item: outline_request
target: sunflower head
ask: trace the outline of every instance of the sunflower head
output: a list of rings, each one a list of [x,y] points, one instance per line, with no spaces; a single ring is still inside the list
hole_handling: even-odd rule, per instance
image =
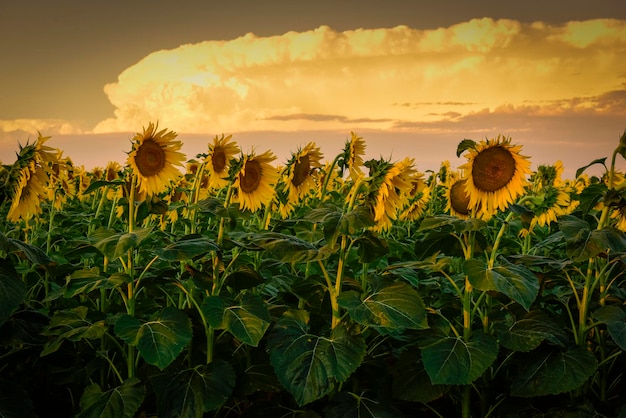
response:
[[[458,178],[456,179],[451,179],[447,184],[446,192],[447,200],[446,210],[453,216],[463,219],[467,219],[470,215],[471,210],[470,203],[470,197],[466,190],[467,179]]]
[[[283,180],[285,184],[284,191],[288,191],[288,198],[290,202],[295,203],[299,201],[307,195],[315,186],[323,155],[320,150],[315,144],[311,142],[302,149],[298,150],[290,159],[285,167],[282,171]]]
[[[338,161],[340,167],[342,171],[346,169],[349,170],[350,178],[354,181],[363,176],[363,172],[361,170],[361,166],[363,166],[363,157],[365,153],[366,145],[362,137],[357,136],[354,132],[351,132],[351,138],[345,143],[344,150]]]
[[[475,210],[479,217],[489,217],[499,210],[504,210],[520,196],[524,193],[527,182],[526,176],[530,173],[530,163],[526,157],[521,155],[521,146],[511,144],[511,139],[500,136],[482,141],[478,144],[471,141],[471,145],[468,149],[467,162],[460,167],[465,172],[464,176],[467,180],[465,184],[466,191],[469,196],[469,208]]]
[[[12,203],[7,215],[7,219],[16,223],[20,219],[29,220],[34,216],[42,213],[41,205],[45,198],[46,194],[46,189],[49,178],[47,172],[41,167],[37,167],[33,172],[28,166],[21,169],[18,175],[18,181],[14,189]]]
[[[237,190],[240,207],[254,212],[262,207],[271,203],[275,193],[274,186],[278,180],[279,174],[278,170],[270,164],[276,159],[272,151],[266,151],[265,153],[257,155],[254,152],[243,156],[239,165],[240,167],[235,177],[234,186]]]
[[[227,186],[229,183],[229,173],[231,166],[231,161],[240,150],[236,143],[232,139],[232,135],[226,136],[222,135],[221,138],[215,137],[212,142],[208,147],[208,153],[205,159],[206,165],[209,175],[209,187],[217,189]]]
[[[408,203],[413,186],[412,177],[416,171],[413,166],[413,159],[406,158],[403,160],[395,163],[391,163],[383,160],[370,160],[364,164],[370,169],[369,189],[367,198],[371,203],[373,208],[375,225],[373,229],[377,231],[388,230],[392,225],[392,221],[398,218],[398,212],[404,208]]]
[[[176,166],[181,166],[186,157],[179,151],[182,146],[181,142],[175,140],[177,134],[165,129],[157,131],[158,126],[150,123],[148,127],[143,129],[143,133],[137,133],[132,141],[133,145],[128,157],[128,163],[138,180],[139,189],[148,195],[155,195],[165,190],[171,182],[182,174]]]
[[[564,168],[562,163],[559,159],[555,164],[551,165],[539,165],[535,173],[530,177],[531,183],[535,184],[539,188],[544,188],[552,186],[556,187],[560,186],[564,183],[561,178]]]

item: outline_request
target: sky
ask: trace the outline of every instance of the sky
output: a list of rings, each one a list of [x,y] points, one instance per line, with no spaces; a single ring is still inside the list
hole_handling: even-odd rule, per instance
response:
[[[521,146],[534,167],[562,160],[569,179],[578,168],[600,158],[610,157],[626,127],[626,3],[622,0],[552,2],[532,0],[521,2],[492,1],[348,0],[286,1],[115,0],[101,1],[62,0],[0,0],[0,162],[11,165],[20,144],[34,141],[39,134],[52,137],[46,144],[58,148],[76,164],[90,169],[113,160],[125,163],[133,135],[152,122],[177,133],[188,160],[205,151],[214,136],[232,135],[244,152],[273,150],[280,165],[299,148],[312,141],[319,145],[327,161],[335,158],[353,131],[366,140],[368,158],[383,158],[395,161],[410,156],[419,171],[436,170],[444,159],[456,167],[466,161],[456,156],[456,147],[462,139],[480,140],[505,135]]]

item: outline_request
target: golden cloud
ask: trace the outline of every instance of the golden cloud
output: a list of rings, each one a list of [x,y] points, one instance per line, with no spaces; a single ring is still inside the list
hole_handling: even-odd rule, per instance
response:
[[[207,41],[152,53],[120,74],[117,81],[103,87],[115,109],[114,116],[98,124],[93,132],[133,131],[153,120],[178,132],[212,133],[261,130],[348,129],[368,128],[391,129],[404,123],[435,121],[499,106],[520,106],[532,101],[539,106],[553,106],[555,102],[580,97],[596,97],[623,88],[623,51],[626,44],[626,21],[607,19],[552,25],[540,22],[528,24],[512,20],[483,18],[432,30],[418,30],[403,26],[380,29],[361,29],[339,32],[325,26],[306,32],[289,32],[276,36],[260,37],[250,33],[229,41]]]

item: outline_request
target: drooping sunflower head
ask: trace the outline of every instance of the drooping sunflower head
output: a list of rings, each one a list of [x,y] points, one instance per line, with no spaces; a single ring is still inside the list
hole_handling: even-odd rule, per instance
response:
[[[247,209],[254,212],[264,206],[270,204],[274,196],[275,192],[274,186],[279,178],[279,171],[270,163],[276,159],[272,151],[266,151],[265,153],[257,155],[254,152],[243,156],[241,161],[240,168],[235,177],[234,187],[236,188],[239,205],[243,210]]]
[[[456,177],[458,178],[450,178],[447,184],[446,190],[447,204],[445,210],[453,216],[463,219],[469,218],[471,210],[470,203],[470,197],[466,190],[467,179]]]
[[[148,127],[143,129],[143,133],[137,133],[132,141],[133,145],[128,157],[127,163],[137,177],[139,189],[148,195],[156,195],[165,190],[171,182],[182,174],[177,167],[182,166],[185,159],[184,154],[179,151],[182,146],[182,142],[174,140],[178,135],[172,131],[163,130],[157,131],[158,126],[150,123]]]
[[[431,189],[424,179],[424,174],[419,172],[414,174],[411,178],[412,187],[409,193],[409,202],[407,207],[402,212],[399,217],[399,219],[407,221],[416,221],[423,215],[431,198]]]
[[[353,181],[355,181],[364,175],[360,167],[364,164],[363,157],[365,153],[366,145],[362,137],[357,136],[354,132],[351,132],[351,137],[345,144],[343,153],[340,154],[339,165],[342,171],[346,169],[349,171],[350,177]]]
[[[28,166],[22,168],[18,176],[18,181],[14,189],[12,203],[7,215],[7,219],[16,223],[20,219],[29,220],[34,216],[42,213],[42,204],[46,195],[46,189],[49,177],[43,167],[37,167],[33,172]]]
[[[526,157],[521,155],[521,146],[511,144],[511,139],[500,135],[496,138],[484,140],[476,145],[472,140],[473,146],[468,149],[467,162],[458,168],[465,170],[465,187],[470,199],[469,207],[482,212],[482,217],[489,217],[499,210],[504,210],[522,194],[527,183],[526,176],[530,174],[530,162]]]
[[[297,151],[290,159],[282,172],[284,185],[284,191],[288,192],[288,200],[293,203],[297,203],[302,199],[315,187],[319,169],[321,168],[321,159],[324,157],[319,148],[313,142],[309,142],[304,148]]]
[[[209,174],[209,187],[217,189],[227,186],[230,180],[228,179],[231,161],[240,150],[236,142],[232,140],[232,135],[226,136],[222,135],[221,138],[215,137],[212,142],[208,147],[208,153],[205,159],[207,170]]]
[[[392,221],[398,219],[398,212],[408,204],[408,200],[413,187],[412,176],[416,171],[413,165],[413,159],[406,158],[403,160],[395,163],[391,163],[383,160],[372,160],[365,163],[370,169],[370,174],[368,198],[372,205],[374,214],[374,230],[379,231],[388,230],[392,225]]]

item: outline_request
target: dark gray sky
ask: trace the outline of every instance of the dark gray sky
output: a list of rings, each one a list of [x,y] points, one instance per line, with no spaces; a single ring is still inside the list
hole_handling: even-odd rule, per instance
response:
[[[525,22],[540,20],[551,23],[598,18],[626,19],[626,4],[623,0],[525,1],[391,0],[383,1],[361,0],[320,0],[312,1],[278,0],[257,1],[241,0],[206,1],[192,0],[168,1],[162,0],[0,0],[0,119],[34,118],[61,118],[91,125],[111,115],[113,108],[102,91],[104,85],[117,79],[118,74],[151,52],[206,40],[229,40],[251,32],[261,36],[281,34],[291,30],[302,31],[325,25],[337,30],[396,26],[401,24],[420,29],[437,28],[480,17],[509,18]]]

